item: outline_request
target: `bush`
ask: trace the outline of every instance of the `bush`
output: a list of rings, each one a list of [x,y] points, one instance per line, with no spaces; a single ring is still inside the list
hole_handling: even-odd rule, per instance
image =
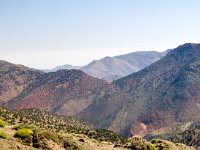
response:
[[[0,120],[0,127],[5,127],[6,123],[1,119]]]
[[[169,141],[158,139],[153,139],[152,138],[151,143],[155,145],[157,149],[168,150],[176,150],[177,149],[175,144]]]
[[[17,131],[15,135],[16,137],[25,138],[26,138],[32,135],[33,133],[33,131],[31,129],[24,128],[17,130]]]
[[[75,142],[72,141],[72,139],[65,137],[63,137],[63,136],[53,132],[46,130],[36,130],[35,132],[34,130],[32,142],[34,148],[50,149],[47,141],[50,140],[51,140],[59,145],[62,145],[65,149],[70,150],[78,150],[78,147]]]
[[[17,132],[17,130],[25,128],[28,129],[32,130],[32,131],[36,129],[37,127],[34,125],[20,124],[16,125],[15,125],[12,129],[16,130]]]
[[[75,144],[77,143],[74,143],[67,139],[66,138],[63,142],[64,146],[65,149],[70,150],[78,150],[79,149],[77,145]]]
[[[86,133],[82,133],[85,134],[89,137],[95,139],[99,141],[104,141],[111,142],[116,144],[117,143],[125,143],[126,141],[126,139],[122,136],[112,131],[111,131],[104,129],[97,129],[94,131],[89,131]]]
[[[125,147],[130,149],[133,150],[156,150],[156,145],[152,144],[153,143],[148,142],[140,137],[138,136],[134,136],[136,137],[130,138],[128,139],[126,145],[125,143]]]
[[[37,148],[48,149],[49,149],[49,147],[47,141],[50,140],[51,140],[56,143],[59,144],[63,143],[63,137],[56,133],[45,130],[35,130],[33,134],[33,138],[32,143],[33,141],[33,147]]]
[[[154,145],[150,143],[146,143],[146,146],[147,150],[156,150],[156,149],[155,145]]]
[[[45,130],[44,131],[38,132],[38,136],[44,138],[49,139],[47,140],[51,140],[57,143],[59,143],[63,140],[61,136],[59,134]]]
[[[4,139],[8,139],[9,138],[8,134],[4,133],[6,132],[0,131],[0,138]]]

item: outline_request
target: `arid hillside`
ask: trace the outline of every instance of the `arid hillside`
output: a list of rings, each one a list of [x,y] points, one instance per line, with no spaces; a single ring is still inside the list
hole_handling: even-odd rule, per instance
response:
[[[109,83],[105,81],[98,79],[92,77],[79,70],[58,70],[60,71],[47,73],[42,75],[33,83],[29,86],[16,97],[9,101],[6,106],[13,109],[36,108],[43,110],[49,111],[54,113],[62,115],[71,116],[75,115],[89,106],[92,102],[95,99],[96,95],[100,95],[99,91],[100,91],[102,87],[109,85]]]
[[[20,65],[11,64],[11,63],[4,61],[1,60],[0,63],[0,104],[3,102],[5,102],[17,96],[25,89],[36,80],[39,76],[43,74],[43,72],[33,69]]]
[[[199,108],[200,98],[200,56],[200,44],[184,44],[170,51],[165,57],[146,68],[138,72],[117,80],[113,84],[114,89],[110,90],[105,88],[103,93],[106,93],[102,96],[99,96],[90,106],[78,115],[81,118],[101,128],[107,128],[123,134],[124,135],[129,135],[134,134],[144,135],[149,131],[161,128],[169,125],[174,122],[188,122],[192,120],[199,120],[200,106]]]

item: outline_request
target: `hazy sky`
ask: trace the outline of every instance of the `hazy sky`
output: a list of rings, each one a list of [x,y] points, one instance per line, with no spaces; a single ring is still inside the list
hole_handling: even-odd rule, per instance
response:
[[[166,49],[175,47],[181,44],[189,42],[199,43],[200,33],[200,0],[110,0],[0,0],[0,59],[6,60],[15,63],[19,63],[36,68],[51,68],[55,66],[65,64],[80,65],[84,65],[94,59],[98,59],[107,55],[111,56],[131,52],[138,50],[155,50],[162,51]]]

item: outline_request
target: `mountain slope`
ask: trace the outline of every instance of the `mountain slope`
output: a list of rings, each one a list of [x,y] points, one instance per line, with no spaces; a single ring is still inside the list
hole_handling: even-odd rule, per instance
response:
[[[177,143],[183,143],[187,145],[195,147],[199,149],[200,147],[200,121],[193,121],[195,122],[181,123],[179,124],[174,126],[171,131],[167,131],[163,130],[162,132],[158,131],[155,131],[147,135],[145,138],[149,140],[154,139],[162,139],[171,141]]]
[[[17,111],[10,111],[6,109],[0,107],[0,125],[5,124],[0,129],[0,142],[1,146],[0,149],[5,150],[16,150],[20,149],[25,150],[48,149],[55,150],[114,150],[145,150],[143,149],[151,150],[149,149],[158,150],[164,149],[175,150],[195,150],[195,148],[178,143],[173,143],[169,141],[157,139],[152,140],[148,142],[148,141],[137,136],[132,138],[126,139],[120,135],[111,131],[103,129],[96,129],[90,125],[77,119],[73,117],[67,117],[55,115],[47,112],[34,109],[29,109]],[[30,134],[22,134],[23,132],[28,130]]]
[[[54,72],[58,70],[65,69],[79,69],[83,71],[87,74],[94,77],[101,79],[109,80],[113,80],[118,79],[125,76],[138,71],[146,67],[160,59],[167,54],[170,50],[168,50],[164,52],[148,51],[140,51],[118,56],[112,57],[106,57],[99,60],[95,60],[85,66],[74,66],[68,65],[58,66],[54,68],[51,70],[45,70],[45,72]]]
[[[168,53],[165,57],[146,68],[138,72],[118,80],[113,83],[114,90],[110,90],[105,89],[106,93],[104,96],[100,96],[86,109],[78,115],[81,118],[90,122],[99,127],[109,128],[110,129],[121,133],[125,135],[136,134],[144,135],[146,132],[166,126],[174,122],[186,122],[200,119],[199,115],[200,109],[199,105],[200,103],[200,78],[199,80],[200,72],[200,44],[184,44]]]
[[[21,149],[25,150],[40,149],[65,150],[63,149],[84,150],[91,150],[95,149],[99,150],[104,149],[109,150],[113,150],[114,144],[117,143],[123,143],[127,140],[120,135],[111,131],[106,130],[102,129],[96,129],[92,126],[85,122],[80,122],[77,118],[71,117],[67,117],[55,115],[47,112],[35,109],[29,109],[17,111],[10,111],[6,109],[0,107],[0,117],[1,123],[4,122],[4,126],[0,128],[0,142],[1,146],[0,149],[5,150],[14,150]],[[32,134],[28,136],[24,136],[24,134],[20,134],[23,136],[16,136],[16,133],[22,129],[31,130]],[[125,150],[127,148],[119,148]],[[1,136],[5,134],[7,136]],[[118,148],[114,149],[118,150]]]
[[[0,103],[5,102],[15,97],[19,94],[25,89],[39,77],[43,72],[33,69],[20,65],[11,64],[11,63],[4,61],[1,60],[0,63]]]
[[[23,91],[18,97],[14,98],[5,105],[13,109],[36,108],[49,111],[57,114],[70,116],[78,113],[90,105],[95,97],[98,93],[102,86],[106,86],[108,83],[105,81],[98,79],[92,77],[79,70],[58,70],[60,71],[47,73],[42,75],[32,84]]]
[[[154,51],[142,51],[140,52],[136,52],[128,54],[112,57],[106,57],[102,59],[98,60],[96,60],[85,66],[81,68],[81,70],[92,76],[102,79],[111,80],[119,79],[120,78],[130,74],[134,72],[136,72],[148,66],[154,62],[155,62],[164,56],[165,54],[164,52],[162,53]]]

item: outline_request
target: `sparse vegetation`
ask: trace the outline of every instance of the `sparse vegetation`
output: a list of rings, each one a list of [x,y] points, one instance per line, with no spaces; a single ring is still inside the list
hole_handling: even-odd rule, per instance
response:
[[[81,122],[77,119],[73,117],[67,117],[55,115],[44,111],[42,111],[35,109],[26,109],[18,111],[9,111],[3,108],[0,108],[0,117],[5,118],[11,124],[16,125],[12,128],[16,130],[24,128],[31,129],[32,131],[36,129],[37,127],[39,128],[43,128],[47,130],[52,132],[63,133],[69,133],[82,134],[86,135],[90,138],[95,139],[99,141],[106,141],[114,143],[125,143],[125,138],[122,136],[112,131],[111,131],[104,129],[96,129],[92,126],[87,123],[83,122]]]
[[[149,142],[148,142],[145,140],[141,138],[130,138],[129,140],[128,138],[127,144],[126,142],[125,147],[133,150],[157,150],[155,145]]]
[[[6,123],[1,119],[0,120],[0,127],[5,127]]]
[[[2,131],[0,131],[0,138],[4,139],[8,139],[9,137],[9,135]]]
[[[86,123],[83,123],[72,117],[66,117],[54,115],[46,112],[35,109],[24,110],[16,111],[9,111],[3,108],[0,108],[0,114],[1,120],[5,123],[3,120],[6,120],[7,125],[0,133],[0,138],[8,139],[10,135],[7,130],[12,130],[11,133],[15,134],[12,140],[15,140],[26,146],[43,149],[52,149],[52,146],[56,146],[60,148],[64,148],[68,150],[79,150],[83,148],[79,146],[82,145],[88,144],[89,147],[88,141],[91,142],[98,147],[98,145],[103,145],[107,147],[113,148],[114,144],[118,145],[118,146],[125,150],[127,149],[138,150],[174,150],[175,147],[178,150],[183,150],[183,148],[187,148],[184,150],[194,150],[189,148],[183,144],[175,144],[168,141],[155,139],[149,142],[139,137],[127,139],[120,135],[112,131],[104,129],[96,129]],[[88,149],[85,146],[84,150]]]
[[[34,135],[35,135],[43,139],[45,138],[46,139],[51,140],[57,143],[61,143],[63,139],[63,137],[56,133],[45,130],[40,130],[42,131],[36,131]]]
[[[178,143],[178,144],[168,141],[159,139],[154,139],[149,142],[144,139],[140,138],[131,138],[129,139],[128,139],[126,144],[123,147],[133,150],[196,150],[192,147],[189,147],[183,144]]]
[[[37,127],[34,125],[20,124],[18,124],[14,126],[13,129],[17,131],[17,130],[25,128],[28,129],[35,130]]]
[[[200,121],[193,121],[195,122],[182,123],[174,124],[171,128],[169,132],[169,130],[163,131],[165,130],[160,130],[163,132],[159,132],[158,130],[155,132],[153,132],[145,137],[148,140],[156,139],[160,139],[170,141],[177,144],[175,145],[182,148],[182,149],[187,145],[195,147],[199,147],[200,145],[199,138],[200,140]],[[185,144],[180,144],[180,143],[184,143]]]
[[[69,141],[71,140],[65,139],[63,143],[64,148],[68,150],[79,150],[78,146],[73,142]]]
[[[31,141],[33,146],[33,147],[37,148],[48,149],[49,147],[47,141],[50,140],[51,140],[56,143],[59,144],[62,142],[62,136],[60,136],[56,133],[51,132],[46,130],[36,130],[35,132],[34,130],[33,136]]]
[[[104,129],[95,129],[97,130],[87,132],[87,134],[86,135],[91,138],[93,138],[99,141],[106,141],[114,143],[125,143],[126,141],[125,137],[122,136],[112,131],[111,131]]]
[[[57,133],[46,130],[35,130],[32,136],[32,140],[28,140],[30,141],[28,142],[32,142],[33,147],[37,148],[48,149],[49,149],[48,141],[50,141],[50,140],[56,143],[62,147],[63,147],[69,150],[78,150],[78,147],[75,142],[72,142],[71,139],[68,138],[64,136]],[[32,143],[28,143],[30,144]]]
[[[67,149],[71,150],[75,150],[79,147],[73,141],[73,139],[69,139],[69,138],[61,135],[64,133],[73,133],[82,135],[90,138],[91,140],[94,139],[98,141],[105,141],[115,143],[124,143],[125,139],[125,138],[118,134],[104,129],[96,129],[92,126],[87,123],[83,122],[81,122],[77,119],[73,117],[67,117],[55,115],[52,114],[44,111],[42,111],[35,109],[28,109],[17,111],[8,111],[8,110],[4,108],[0,108],[0,117],[8,121],[9,124],[14,125],[12,129],[17,131],[15,135],[17,137],[18,137],[22,138],[24,143],[29,145],[33,145],[33,147],[38,148],[48,149],[48,141],[51,140],[59,145],[61,145]],[[31,131],[33,132],[27,132],[27,130]],[[23,130],[26,129],[26,131]]]
[[[171,142],[165,140],[155,139],[154,139],[150,142],[155,145],[156,145],[156,148],[160,150],[177,150],[177,148],[175,144]]]

